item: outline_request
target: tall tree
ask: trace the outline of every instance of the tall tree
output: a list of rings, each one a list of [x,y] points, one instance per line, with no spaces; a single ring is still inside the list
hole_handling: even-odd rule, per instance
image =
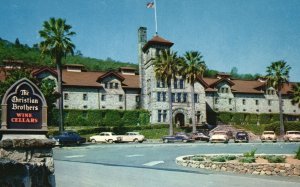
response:
[[[66,20],[60,18],[56,19],[54,18],[50,18],[49,21],[44,21],[43,25],[43,29],[39,31],[40,36],[44,39],[40,43],[40,47],[42,55],[49,54],[55,62],[57,68],[58,78],[58,92],[60,95],[58,107],[59,107],[59,130],[61,133],[64,129],[63,124],[63,112],[62,79],[62,58],[67,56],[69,54],[74,54],[75,45],[72,42],[70,37],[75,35],[76,33],[70,30],[73,26],[66,24]]]
[[[168,92],[169,112],[169,135],[173,135],[173,130],[172,101],[172,90],[171,83],[172,81],[178,73],[179,67],[178,65],[182,62],[181,61],[177,55],[177,52],[173,52],[168,49],[164,49],[157,53],[157,54],[153,62],[155,74],[156,78],[167,83]]]
[[[194,95],[195,97],[195,92],[194,85],[198,78],[202,78],[205,70],[206,70],[206,66],[204,61],[202,59],[203,57],[200,52],[194,51],[189,51],[184,54],[184,56],[185,68],[183,74],[189,84],[190,84],[191,88],[191,97],[192,109],[191,113],[192,117],[192,131],[195,132],[196,132],[196,127],[195,108],[195,100]]]
[[[296,83],[298,84],[293,85],[292,90],[293,94],[292,99],[292,103],[294,104],[298,104],[298,107],[300,107],[300,83]]]
[[[271,64],[271,65],[267,67],[266,73],[267,73],[266,77],[268,85],[274,87],[277,91],[278,96],[279,100],[279,104],[280,120],[280,135],[283,136],[284,134],[283,114],[282,98],[282,89],[284,85],[284,83],[288,83],[289,76],[289,72],[291,68],[285,61],[277,61],[272,63]]]

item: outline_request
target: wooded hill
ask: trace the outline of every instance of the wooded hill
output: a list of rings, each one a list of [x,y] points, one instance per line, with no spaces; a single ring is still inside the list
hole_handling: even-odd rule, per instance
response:
[[[49,56],[42,57],[37,43],[30,47],[26,44],[21,44],[18,37],[14,43],[0,38],[0,65],[2,65],[4,60],[20,60],[24,61],[24,65],[33,66],[37,67],[40,66],[44,66],[55,67],[55,65]],[[116,61],[108,57],[106,60],[92,58],[88,57],[84,57],[80,51],[76,51],[74,56],[67,56],[67,58],[63,60],[63,64],[80,64],[84,65],[87,71],[99,71],[116,70],[121,67],[135,67],[138,71],[138,65],[132,63]],[[235,67],[233,67],[230,73],[232,78],[237,79],[249,80],[253,80],[260,76],[259,74],[251,75],[253,74],[238,74],[238,69]],[[219,71],[207,69],[204,74],[205,77],[215,77],[218,72]]]

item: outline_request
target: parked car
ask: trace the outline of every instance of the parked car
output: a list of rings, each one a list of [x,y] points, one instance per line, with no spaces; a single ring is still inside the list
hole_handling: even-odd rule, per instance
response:
[[[193,140],[192,138],[188,136],[183,134],[178,134],[180,135],[166,136],[162,137],[162,139],[164,143],[173,142],[194,142],[194,138]]]
[[[229,142],[229,138],[227,134],[227,131],[214,131],[211,137],[210,138],[210,142],[213,143],[221,142],[222,143],[227,143]]]
[[[65,131],[63,132],[59,135],[53,137],[53,138],[57,143],[58,145],[75,144],[79,145],[86,142],[86,138],[82,137],[77,133],[72,131]]]
[[[276,141],[277,143],[277,137],[274,131],[264,131],[261,136],[261,139],[262,143],[267,141],[271,141],[275,143]]]
[[[286,131],[286,133],[283,138],[285,142],[289,141],[290,142],[299,142],[300,140],[300,131]]]
[[[249,141],[249,137],[247,132],[243,131],[238,131],[235,136],[234,141],[236,143],[240,142],[244,142],[248,143]]]
[[[205,135],[202,133],[197,132],[192,134],[192,139],[197,140],[209,142],[210,137]]]
[[[133,142],[137,143],[137,142],[141,143],[146,140],[144,136],[145,135],[142,135],[138,132],[127,132],[125,133],[127,134],[118,136],[120,137],[120,141],[118,142]]]
[[[121,141],[121,137],[120,136],[115,134],[112,132],[101,132],[100,134],[89,137],[89,141],[91,141],[93,143],[99,142],[108,143],[118,142]]]

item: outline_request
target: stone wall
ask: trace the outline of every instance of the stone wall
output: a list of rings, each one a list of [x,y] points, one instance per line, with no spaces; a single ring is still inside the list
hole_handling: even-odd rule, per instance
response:
[[[56,142],[46,139],[6,139],[1,141],[0,142],[0,186],[6,187],[7,186],[21,186],[28,187],[32,186],[39,187],[55,187],[54,165],[52,148]]]
[[[240,173],[246,174],[265,175],[291,176],[300,176],[300,165],[291,164],[283,163],[233,163],[219,162],[197,161],[195,161],[189,159],[194,156],[189,155],[191,156],[184,156],[176,158],[176,163],[181,166],[197,168],[213,170],[220,171],[224,171]]]

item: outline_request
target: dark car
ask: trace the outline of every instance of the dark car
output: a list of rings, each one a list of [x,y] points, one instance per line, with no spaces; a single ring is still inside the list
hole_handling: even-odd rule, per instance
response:
[[[193,133],[192,135],[192,139],[197,140],[209,142],[210,137],[205,135],[205,134],[197,132],[198,133]]]
[[[244,142],[248,143],[249,141],[249,137],[247,132],[243,131],[238,131],[235,136],[234,142],[236,143],[240,142]]]
[[[179,135],[168,136],[164,136],[162,139],[164,143],[173,142],[193,142],[194,140],[190,137],[184,134],[177,134]]]
[[[59,135],[53,137],[53,138],[59,145],[74,144],[80,145],[81,144],[86,142],[86,138],[81,137],[80,135],[75,132],[70,131],[66,131],[64,132],[63,132]]]

